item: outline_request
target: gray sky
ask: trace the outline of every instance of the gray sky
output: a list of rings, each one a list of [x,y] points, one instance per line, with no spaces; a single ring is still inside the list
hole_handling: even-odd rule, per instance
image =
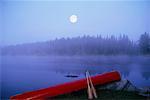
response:
[[[0,2],[0,33],[2,40],[1,44],[3,45],[18,44],[31,42],[44,41],[57,38],[66,37],[73,37],[87,35],[94,35],[101,34],[102,36],[113,35],[117,36],[120,34],[125,34],[129,36],[132,40],[137,40],[142,33],[146,32],[150,32],[150,3],[148,0],[120,1],[81,1],[74,1],[70,2],[66,1],[60,2],[62,1],[39,1],[33,0],[35,1],[27,0],[29,1],[17,0],[4,0]],[[69,22],[69,18],[73,14],[78,15],[78,22],[73,24]]]

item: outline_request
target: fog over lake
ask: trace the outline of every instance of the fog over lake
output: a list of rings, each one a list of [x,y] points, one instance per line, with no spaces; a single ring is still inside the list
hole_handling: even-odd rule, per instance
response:
[[[150,4],[149,0],[86,0],[81,1],[75,0],[70,1],[66,0],[17,0],[0,0],[0,91],[0,99],[7,99],[14,95],[26,92],[49,87],[59,84],[85,78],[85,72],[88,70],[92,76],[103,73],[116,70],[120,72],[122,79],[128,79],[134,86],[141,87],[150,87],[150,12]],[[79,76],[73,78],[65,76],[70,75]]]

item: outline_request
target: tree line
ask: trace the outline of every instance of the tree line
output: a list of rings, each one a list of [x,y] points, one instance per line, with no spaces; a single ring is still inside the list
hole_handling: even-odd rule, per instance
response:
[[[101,35],[95,36],[90,36],[86,35],[81,37],[65,38],[62,38],[48,41],[44,42],[30,43],[19,45],[8,46],[1,48],[2,50],[2,55],[136,55],[140,54],[149,55],[150,53],[150,37],[149,33],[146,33],[145,31],[145,33],[141,35],[138,41],[133,41],[129,39],[127,35],[121,35],[118,37],[116,37],[112,35],[108,37],[102,37]]]

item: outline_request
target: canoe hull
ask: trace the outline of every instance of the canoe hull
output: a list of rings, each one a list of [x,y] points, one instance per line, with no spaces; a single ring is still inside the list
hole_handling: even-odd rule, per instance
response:
[[[29,100],[38,99],[42,99],[54,97],[56,96],[65,94],[70,93],[72,92],[81,90],[87,88],[87,83],[86,78],[84,79],[78,80],[62,84],[54,86],[44,89],[42,89],[34,91],[28,92],[21,94],[19,94],[11,97],[9,98],[13,100],[16,99],[14,100],[19,99],[31,99]],[[115,71],[111,72],[110,72],[94,76],[91,77],[92,83],[95,85],[93,86],[97,85],[101,85],[116,81],[119,81],[121,78],[119,72]]]

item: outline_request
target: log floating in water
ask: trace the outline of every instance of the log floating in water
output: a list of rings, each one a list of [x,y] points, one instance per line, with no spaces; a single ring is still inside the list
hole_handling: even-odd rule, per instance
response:
[[[86,78],[84,79],[82,79],[66,83],[54,86],[44,89],[42,89],[34,91],[28,92],[21,94],[20,94],[10,97],[11,100],[27,99],[31,100],[38,99],[44,99],[57,96],[60,95],[66,94],[69,93],[80,90],[87,88],[87,85]],[[116,81],[119,81],[121,78],[119,72],[115,71],[111,72],[109,72],[107,73],[101,74],[91,77],[91,79],[93,83],[93,85],[101,85]]]
[[[66,75],[65,77],[75,78],[80,76],[74,75]]]

